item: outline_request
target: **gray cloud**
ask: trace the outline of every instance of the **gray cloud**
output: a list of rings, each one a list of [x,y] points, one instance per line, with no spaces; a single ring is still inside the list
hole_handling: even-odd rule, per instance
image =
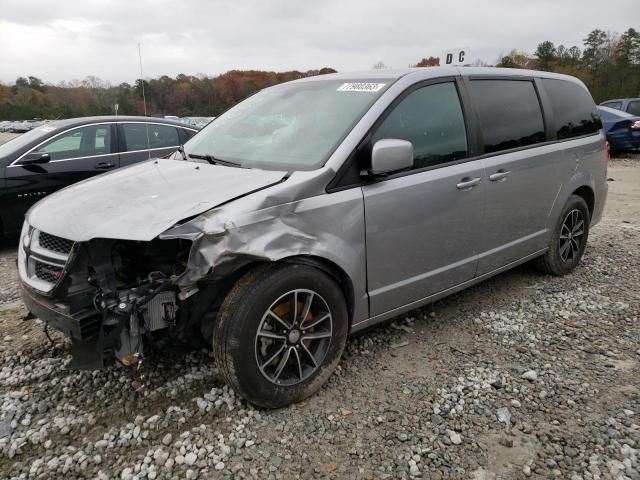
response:
[[[328,66],[344,71],[368,69],[379,60],[392,67],[405,67],[428,55],[438,56],[445,47],[462,46],[470,47],[471,58],[494,62],[499,54],[514,48],[532,52],[538,43],[547,39],[559,44],[582,46],[582,39],[594,28],[621,32],[640,23],[640,11],[635,0],[619,0],[610,9],[600,0],[574,2],[543,0],[513,0],[428,2],[424,0],[393,2],[373,0],[328,0],[313,2],[286,0],[209,1],[141,0],[95,0],[52,2],[48,0],[4,0],[0,9],[0,81],[11,82],[18,76],[35,75],[50,83],[93,75],[115,83],[138,78],[137,42],[143,43],[144,76],[175,75],[179,73],[215,75],[233,69],[303,70]]]

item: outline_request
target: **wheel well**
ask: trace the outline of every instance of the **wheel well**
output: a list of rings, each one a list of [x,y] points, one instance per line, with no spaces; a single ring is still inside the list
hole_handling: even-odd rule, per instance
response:
[[[343,292],[346,303],[350,328],[352,323],[354,307],[354,291],[353,284],[350,278],[343,269],[333,262],[324,258],[310,255],[297,255],[299,256],[288,257],[281,260],[279,262],[295,263],[309,265],[318,268],[331,276],[338,284]]]
[[[595,204],[595,195],[592,189],[588,186],[582,186],[573,192],[573,195],[577,195],[583,198],[587,204],[589,211],[590,217],[594,216],[593,215]]]
[[[324,258],[311,255],[299,255],[284,258],[275,262],[262,261],[248,258],[244,259],[234,266],[230,267],[230,271],[216,280],[216,291],[219,295],[218,304],[221,304],[228,292],[239,279],[246,273],[257,268],[263,268],[278,263],[294,263],[312,266],[323,271],[332,277],[337,283],[341,289],[345,298],[349,321],[349,328],[352,324],[355,300],[353,284],[350,278],[343,269],[333,262]]]

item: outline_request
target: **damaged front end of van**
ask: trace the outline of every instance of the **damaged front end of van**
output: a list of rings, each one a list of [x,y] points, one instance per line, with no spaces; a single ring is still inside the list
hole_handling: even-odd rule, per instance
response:
[[[311,184],[322,185],[328,179],[302,175],[286,184],[287,174],[275,171],[250,170],[172,160],[156,160],[133,166],[103,177],[75,185],[34,206],[27,216],[20,238],[18,267],[25,305],[32,314],[71,339],[71,368],[94,369],[117,362],[136,368],[159,340],[167,339],[184,343],[205,342],[210,345],[218,310],[228,292],[244,273],[261,265],[281,261],[314,264],[314,259],[341,256],[353,259],[353,271],[365,277],[358,261],[363,255],[361,198],[351,192],[342,192],[343,201],[328,206],[310,201],[295,201],[298,192],[307,191]],[[170,177],[172,189],[166,189]]]
[[[145,355],[145,349],[159,332],[186,342],[192,341],[198,330],[206,335],[211,326],[203,320],[228,287],[230,276],[249,262],[269,260],[266,252],[253,256],[229,252],[233,226],[228,220],[215,225],[219,212],[210,212],[216,207],[281,182],[285,175],[281,172],[253,171],[172,160],[157,160],[134,166],[93,181],[78,184],[36,205],[28,214],[21,234],[18,257],[19,276],[26,308],[47,325],[61,331],[71,339],[72,367],[87,369],[99,368],[116,360],[126,365],[136,364]],[[223,251],[216,251],[211,245],[224,244]]]

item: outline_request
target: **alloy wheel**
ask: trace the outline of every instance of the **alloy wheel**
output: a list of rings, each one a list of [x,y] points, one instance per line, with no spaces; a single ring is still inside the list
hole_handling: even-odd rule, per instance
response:
[[[572,209],[566,216],[562,225],[560,233],[559,251],[562,262],[570,262],[578,257],[583,240],[585,231],[584,228],[585,224],[583,212],[578,209]]]
[[[288,386],[297,384],[307,379],[321,366],[330,346],[332,334],[332,316],[326,301],[318,293],[304,289],[296,289],[281,296],[267,309],[262,318],[255,337],[255,356],[258,367],[263,375],[274,384]]]

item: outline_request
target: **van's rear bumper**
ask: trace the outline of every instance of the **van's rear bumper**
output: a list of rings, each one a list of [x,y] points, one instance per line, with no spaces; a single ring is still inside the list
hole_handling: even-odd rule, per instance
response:
[[[590,222],[590,226],[597,224],[601,220],[606,202],[608,193],[608,183],[605,176],[605,182],[600,186],[595,193],[596,199],[594,207],[594,211]]]

